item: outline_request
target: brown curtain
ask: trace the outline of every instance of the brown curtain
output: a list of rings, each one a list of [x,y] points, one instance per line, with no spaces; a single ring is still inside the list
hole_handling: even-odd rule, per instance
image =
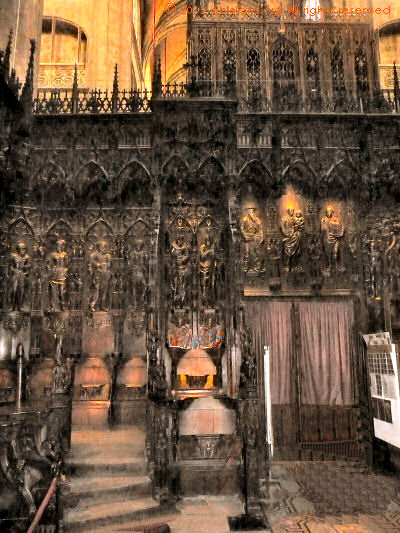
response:
[[[270,347],[271,367],[271,395],[273,404],[288,404],[294,402],[294,395],[291,389],[291,361],[292,347],[291,316],[292,302],[282,301],[267,302],[257,301],[249,301],[245,303],[245,317],[246,325],[252,328],[253,336],[253,345],[259,362],[263,361],[264,351],[265,344]],[[259,369],[262,370],[262,364],[259,364]]]
[[[301,376],[301,404],[328,405],[350,405],[354,402],[353,377],[352,367],[354,340],[353,335],[354,315],[352,302],[341,302],[328,301],[324,302],[299,302],[302,352],[300,358]]]

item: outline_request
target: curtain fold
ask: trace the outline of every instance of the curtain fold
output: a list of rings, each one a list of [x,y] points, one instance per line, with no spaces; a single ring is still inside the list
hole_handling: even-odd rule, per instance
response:
[[[350,405],[354,402],[353,377],[352,365],[354,341],[353,336],[354,315],[352,302],[339,302],[327,301],[325,302],[299,302],[299,307],[302,351],[300,356],[301,378],[301,403],[319,405]]]
[[[270,347],[271,366],[271,396],[273,404],[288,404],[294,402],[294,392],[291,386],[291,361],[292,347],[291,316],[292,302],[286,301],[263,302],[261,301],[249,301],[245,303],[245,317],[246,325],[252,328],[253,336],[253,346],[255,350],[259,364],[259,368],[261,371],[265,344]]]

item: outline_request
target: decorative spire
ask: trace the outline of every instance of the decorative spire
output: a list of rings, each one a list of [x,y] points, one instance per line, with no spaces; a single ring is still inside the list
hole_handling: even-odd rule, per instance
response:
[[[113,86],[112,95],[112,112],[115,113],[118,111],[118,98],[119,94],[118,77],[118,65],[116,62],[114,72]]]
[[[152,84],[152,98],[156,98],[160,96],[162,92],[162,80],[161,65],[161,61],[159,57],[157,62],[156,60],[154,70]]]
[[[31,46],[30,51],[30,56],[26,76],[25,83],[22,90],[20,102],[24,105],[26,112],[30,113],[31,112],[33,96],[34,72],[34,60],[35,54],[36,44],[35,40],[31,39],[30,42]]]
[[[394,61],[393,65],[393,69],[394,89],[394,95],[395,109],[397,113],[399,111],[400,93],[400,89],[398,76],[396,64]]]
[[[78,82],[78,71],[77,66],[75,63],[72,91],[72,107],[71,111],[73,114],[78,112],[78,101],[79,97]]]
[[[3,74],[6,81],[8,80],[10,73],[10,62],[12,47],[12,42],[13,32],[11,29],[9,33],[8,41],[4,57],[3,70]]]

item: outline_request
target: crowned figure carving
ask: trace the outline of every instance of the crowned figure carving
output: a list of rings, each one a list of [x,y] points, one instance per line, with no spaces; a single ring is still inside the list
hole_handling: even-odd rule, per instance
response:
[[[181,232],[172,243],[171,248],[171,254],[173,266],[173,272],[171,282],[171,288],[174,304],[179,308],[183,308],[187,303],[189,299],[190,280],[192,271],[190,259],[190,249],[188,245],[185,241],[184,235]]]
[[[264,239],[263,229],[261,217],[255,207],[251,206],[246,209],[240,220],[240,228],[244,241],[244,272],[261,272],[262,267],[261,245]]]
[[[292,271],[294,265],[295,259],[301,255],[302,251],[302,236],[305,224],[303,215],[300,210],[296,210],[291,206],[287,206],[286,213],[281,219],[280,224],[280,228],[283,235],[283,240],[282,238],[285,266],[286,271]]]

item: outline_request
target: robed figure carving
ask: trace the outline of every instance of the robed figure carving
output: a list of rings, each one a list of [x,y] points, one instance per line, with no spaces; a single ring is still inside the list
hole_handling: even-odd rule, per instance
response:
[[[261,251],[261,245],[264,239],[263,232],[262,221],[260,216],[254,207],[250,207],[242,217],[240,223],[240,228],[245,242],[244,249],[245,247],[244,260],[244,272],[259,272],[262,266]]]
[[[280,228],[284,238],[282,239],[285,265],[285,268],[288,272],[292,270],[295,259],[301,255],[302,247],[302,235],[304,228],[304,218],[301,211],[297,210],[296,212],[292,207],[288,207],[285,214],[281,219],[280,224]]]
[[[215,252],[213,238],[209,232],[204,238],[204,242],[200,244],[199,249],[200,284],[202,304],[207,306],[215,304],[213,296],[215,296]]]
[[[110,294],[111,270],[111,254],[108,250],[108,246],[106,241],[100,239],[96,244],[94,249],[89,258],[89,271],[91,279],[91,285],[92,289],[90,297],[90,301],[89,305],[92,312],[101,311],[107,311],[108,309]]]
[[[28,288],[29,284],[28,281],[31,268],[31,259],[28,253],[24,242],[21,241],[16,244],[16,250],[11,253],[9,270],[10,276],[9,297],[8,295],[9,303],[9,309],[12,311],[21,311],[28,294]]]
[[[132,307],[136,309],[143,309],[146,305],[148,298],[149,266],[149,255],[145,245],[145,239],[137,239],[129,246],[128,253],[128,263],[130,270],[130,295],[132,299]]]
[[[67,304],[67,281],[69,266],[69,261],[68,254],[65,248],[66,244],[65,239],[58,239],[56,243],[56,248],[49,256],[47,262],[47,266],[49,273],[49,304],[51,310],[56,311],[65,311]]]
[[[325,257],[326,269],[328,271],[339,266],[341,258],[341,248],[345,230],[338,216],[334,212],[333,207],[327,206],[325,215],[321,219],[321,226],[323,249]]]
[[[189,246],[185,242],[184,236],[180,233],[176,240],[172,242],[171,252],[172,264],[172,272],[171,289],[175,306],[183,308],[188,303],[188,293],[190,288],[191,270]]]

